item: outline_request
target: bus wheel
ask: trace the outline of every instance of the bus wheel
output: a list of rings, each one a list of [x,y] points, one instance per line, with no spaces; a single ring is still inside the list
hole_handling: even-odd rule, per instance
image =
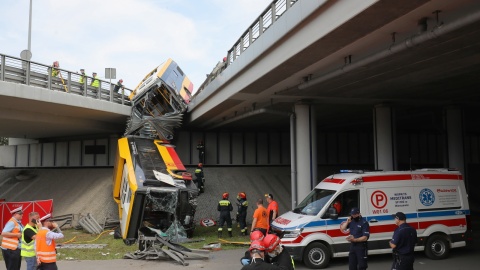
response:
[[[321,269],[327,267],[330,260],[331,256],[329,249],[323,244],[321,243],[315,242],[310,244],[306,247],[306,248],[304,252],[303,259],[303,261],[308,268],[319,269]]]
[[[426,242],[425,251],[426,256],[433,260],[437,260],[444,259],[448,256],[450,248],[449,242],[446,237],[445,237],[441,235],[431,235]]]

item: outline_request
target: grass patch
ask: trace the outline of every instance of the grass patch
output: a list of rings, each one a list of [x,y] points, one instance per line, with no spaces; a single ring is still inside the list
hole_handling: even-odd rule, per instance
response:
[[[111,231],[106,231],[100,235],[93,235],[80,230],[70,229],[63,230],[65,238],[57,241],[57,245],[66,243],[73,244],[106,244],[105,248],[61,248],[57,249],[57,260],[100,260],[121,259],[127,252],[134,252],[139,248],[137,243],[130,246],[125,245],[122,239],[114,239],[113,235],[109,235]],[[217,227],[205,227],[197,226],[195,230],[194,237],[191,239],[196,242],[184,243],[182,245],[191,249],[200,249],[206,244],[218,242]],[[239,236],[240,229],[233,227],[233,238],[228,237],[227,229],[224,226],[222,239],[237,242],[249,242],[249,236]],[[239,249],[245,250],[248,245],[234,245],[222,243],[222,250]],[[0,252],[0,259],[3,259]]]

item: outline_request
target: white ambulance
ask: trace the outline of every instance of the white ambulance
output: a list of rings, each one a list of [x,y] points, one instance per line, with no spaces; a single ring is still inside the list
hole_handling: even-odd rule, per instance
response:
[[[370,226],[370,237],[368,241],[369,254],[391,253],[389,242],[396,227],[392,214],[403,211],[406,215],[408,224],[417,229],[418,241],[415,251],[424,251],[430,259],[446,259],[451,248],[463,247],[471,238],[470,213],[465,185],[461,173],[446,169],[420,169],[422,170],[380,172],[346,171],[329,176],[319,183],[311,192],[295,209],[280,216],[272,223],[274,231],[282,237],[282,243],[295,260],[303,260],[308,268],[325,268],[332,257],[348,257],[350,243],[346,241],[347,232],[340,229],[341,223],[346,221],[352,207],[358,207]]]

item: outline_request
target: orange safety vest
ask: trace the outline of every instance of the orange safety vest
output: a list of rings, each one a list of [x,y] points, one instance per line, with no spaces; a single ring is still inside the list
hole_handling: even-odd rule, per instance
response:
[[[36,249],[37,257],[41,262],[46,263],[52,263],[56,262],[56,259],[55,240],[52,239],[51,245],[47,245],[47,240],[46,236],[49,231],[50,230],[45,229],[41,228],[36,235],[36,240],[35,238],[36,245]]]
[[[3,238],[1,246],[2,248],[7,249],[16,250],[18,247],[20,237],[9,237],[3,236]],[[12,217],[9,221],[11,221],[15,224],[14,229],[10,232],[13,233],[21,233],[20,227],[19,224],[16,219]]]

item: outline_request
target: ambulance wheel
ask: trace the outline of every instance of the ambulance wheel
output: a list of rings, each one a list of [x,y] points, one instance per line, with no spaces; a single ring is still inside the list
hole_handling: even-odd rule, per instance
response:
[[[331,255],[329,250],[324,244],[316,242],[309,244],[305,249],[303,259],[304,264],[309,268],[317,269],[321,269],[327,267],[331,258]]]
[[[426,242],[425,251],[426,256],[433,260],[438,260],[447,258],[448,255],[450,250],[450,246],[449,242],[446,237],[445,237],[441,235],[431,235]]]

